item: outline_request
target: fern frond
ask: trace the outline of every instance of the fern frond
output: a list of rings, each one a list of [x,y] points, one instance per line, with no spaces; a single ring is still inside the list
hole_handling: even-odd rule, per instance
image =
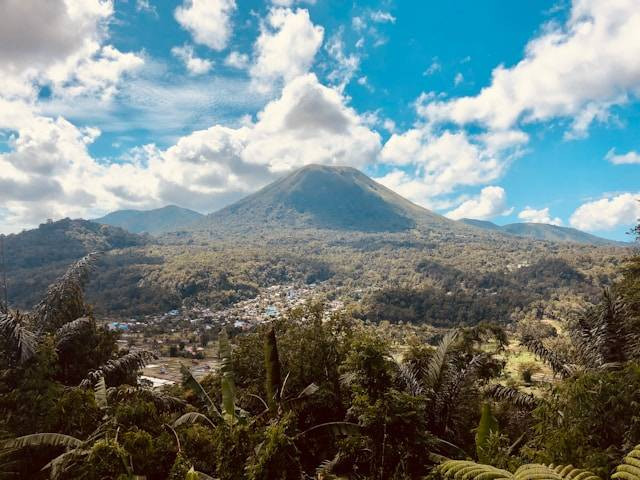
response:
[[[88,308],[84,301],[84,288],[89,279],[99,254],[97,251],[85,256],[70,267],[65,274],[49,287],[43,299],[37,304],[32,313],[33,318],[40,332],[53,332],[65,324],[84,316],[88,313]]]
[[[37,337],[26,325],[28,318],[18,312],[8,311],[0,314],[0,337],[4,339],[10,346],[13,351],[12,354],[19,362],[24,362],[30,359],[35,354],[37,347]]]
[[[126,354],[119,358],[112,360],[95,370],[89,372],[80,385],[85,388],[95,384],[101,377],[116,373],[130,373],[135,372],[143,368],[150,361],[157,357],[152,352],[146,351],[139,351]]]
[[[513,475],[514,480],[562,480],[561,476],[548,466],[541,464],[525,464],[518,468]]]
[[[96,403],[100,409],[104,409],[108,408],[107,393],[105,381],[102,375],[97,382],[94,387],[94,395]]]
[[[538,401],[534,395],[522,392],[514,388],[497,384],[493,384],[484,389],[484,395],[498,401],[507,401],[519,408],[528,410],[534,408],[538,405]]]
[[[556,466],[550,466],[557,474],[565,480],[602,480],[598,476],[587,470],[581,469],[576,468],[571,465],[560,465]]]
[[[640,445],[637,445],[632,451],[628,453],[621,464],[616,467],[615,473],[611,476],[612,480],[640,480]]]
[[[446,478],[452,479],[479,480],[513,479],[513,475],[509,472],[489,465],[479,464],[471,461],[459,460],[447,460],[440,464],[437,468],[440,473]]]

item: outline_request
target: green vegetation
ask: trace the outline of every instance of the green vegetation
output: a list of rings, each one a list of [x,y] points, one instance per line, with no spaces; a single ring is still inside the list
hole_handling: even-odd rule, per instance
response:
[[[640,427],[638,412],[640,385],[640,338],[637,334],[640,291],[640,256],[632,257],[622,268],[619,281],[604,292],[598,302],[563,320],[560,333],[533,337],[534,328],[520,327],[521,347],[532,351],[522,371],[540,370],[536,357],[556,374],[538,382],[532,395],[517,385],[504,385],[506,360],[513,334],[497,323],[479,322],[445,332],[433,347],[433,331],[364,322],[357,310],[326,315],[321,304],[309,304],[249,333],[230,338],[224,329],[217,333],[220,369],[197,381],[185,366],[182,384],[151,390],[135,374],[153,355],[147,352],[117,351],[115,335],[99,327],[82,293],[98,258],[92,254],[73,265],[27,314],[1,307],[0,384],[0,478],[107,479],[178,479],[201,478],[240,479],[411,479],[420,477],[467,479],[555,479],[638,478]],[[550,283],[545,274],[555,275],[558,286],[584,279],[565,265],[551,262],[551,268],[532,267],[534,283]],[[505,289],[514,278],[501,278],[497,284]]]

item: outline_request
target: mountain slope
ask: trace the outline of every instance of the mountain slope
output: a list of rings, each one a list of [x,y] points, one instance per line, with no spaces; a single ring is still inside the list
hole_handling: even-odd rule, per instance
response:
[[[455,223],[410,202],[351,167],[334,167],[311,165],[300,169],[253,194],[211,215],[194,226],[194,229],[205,229],[212,225],[222,229],[243,230],[283,228],[307,228],[346,231],[375,232],[392,232],[407,231],[422,225],[438,225],[445,229],[456,229]]]
[[[180,230],[191,225],[205,216],[192,210],[171,205],[160,208],[149,210],[121,210],[110,213],[100,218],[93,220],[98,223],[116,226],[123,228],[134,233],[141,233],[160,234]]]
[[[548,241],[567,243],[577,243],[595,245],[624,245],[624,242],[618,242],[593,235],[587,233],[573,228],[556,226],[556,225],[536,223],[514,223],[500,226],[488,221],[484,221],[472,219],[461,219],[460,222],[472,226],[486,230],[498,231],[506,234]]]

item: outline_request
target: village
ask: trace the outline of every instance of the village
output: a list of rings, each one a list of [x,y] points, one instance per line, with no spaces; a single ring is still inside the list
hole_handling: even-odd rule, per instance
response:
[[[127,319],[113,319],[107,323],[109,329],[119,331],[120,335],[118,342],[121,349],[130,351],[147,350],[157,355],[157,360],[143,370],[142,380],[148,382],[155,387],[173,384],[180,381],[182,377],[182,366],[187,367],[196,378],[200,378],[216,368],[218,363],[216,338],[220,329],[224,327],[232,334],[250,330],[261,324],[271,321],[289,310],[313,300],[324,300],[326,315],[345,306],[341,300],[327,300],[323,284],[284,284],[267,287],[254,298],[242,301],[221,310],[213,310],[203,306],[184,307],[159,314]]]

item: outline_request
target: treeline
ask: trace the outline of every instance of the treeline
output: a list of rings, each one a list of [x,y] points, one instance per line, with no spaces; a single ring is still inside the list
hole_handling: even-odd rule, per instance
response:
[[[600,289],[564,260],[556,257],[536,262],[532,265],[525,265],[510,273],[494,272],[476,275],[429,260],[421,260],[416,267],[416,271],[433,282],[433,286],[418,288],[399,287],[385,288],[373,294],[364,307],[364,318],[374,322],[386,320],[394,322],[424,323],[440,327],[467,326],[489,321],[507,324],[514,310],[524,308],[535,300],[547,299],[559,289],[571,290],[595,297]]]

